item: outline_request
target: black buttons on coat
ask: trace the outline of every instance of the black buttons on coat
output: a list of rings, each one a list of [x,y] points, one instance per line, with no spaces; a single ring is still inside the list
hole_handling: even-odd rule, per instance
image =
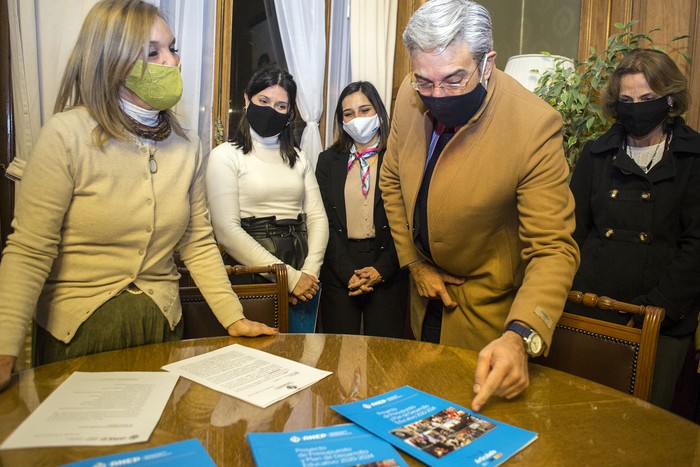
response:
[[[635,242],[637,241],[644,244],[650,243],[652,240],[652,235],[646,232],[637,232],[625,230],[621,230],[617,231],[612,228],[607,228],[602,232],[603,237],[609,240],[617,239],[615,241],[631,242]]]

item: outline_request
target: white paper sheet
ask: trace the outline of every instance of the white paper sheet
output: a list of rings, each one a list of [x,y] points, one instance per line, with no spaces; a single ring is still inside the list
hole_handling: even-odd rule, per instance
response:
[[[178,378],[175,374],[163,372],[74,372],[36,408],[37,409],[5,440],[0,449],[7,449],[57,446],[120,445],[147,441],[159,420]]]
[[[234,344],[220,349],[163,366],[162,369],[172,372],[206,386],[263,408],[289,396],[309,386],[331,374],[332,372],[321,370],[258,350],[249,348],[238,344]]]

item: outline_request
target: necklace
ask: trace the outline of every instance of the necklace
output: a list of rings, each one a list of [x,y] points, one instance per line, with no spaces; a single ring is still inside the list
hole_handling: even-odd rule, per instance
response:
[[[157,150],[157,144],[155,141],[153,144],[149,145],[149,169],[152,174],[156,173],[158,169],[158,165],[156,160],[155,160],[154,156]]]
[[[646,173],[648,173],[656,162],[658,162],[657,155],[661,146],[665,146],[661,154],[665,153],[669,142],[669,136],[668,136],[655,145],[653,152],[647,162],[647,158],[651,150],[652,146],[637,148],[633,151],[632,147],[627,142],[626,147],[626,154]]]

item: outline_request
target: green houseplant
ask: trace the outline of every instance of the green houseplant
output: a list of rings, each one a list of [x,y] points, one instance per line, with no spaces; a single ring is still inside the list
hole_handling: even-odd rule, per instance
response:
[[[544,71],[539,80],[535,92],[558,111],[563,119],[563,140],[565,154],[570,167],[574,167],[586,142],[595,139],[607,130],[613,122],[603,113],[599,103],[599,93],[623,57],[632,50],[640,47],[661,49],[655,46],[651,34],[659,29],[654,29],[647,33],[634,33],[630,30],[636,21],[632,21],[626,24],[615,23],[615,27],[622,31],[607,38],[607,49],[597,53],[593,47],[587,59],[583,61],[576,61],[573,69],[561,59],[554,58],[554,68]],[[672,41],[682,39],[688,36],[673,37]],[[685,54],[686,60],[690,61],[689,57]]]

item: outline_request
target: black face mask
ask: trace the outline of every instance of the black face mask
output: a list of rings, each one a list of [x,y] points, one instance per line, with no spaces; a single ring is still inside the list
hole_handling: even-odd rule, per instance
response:
[[[273,107],[267,106],[261,106],[254,104],[251,100],[247,108],[246,115],[251,128],[259,135],[263,137],[270,137],[279,134],[285,127],[288,124],[290,115],[277,112]]]
[[[629,135],[636,137],[642,137],[647,135],[660,125],[667,117],[670,108],[667,97],[663,97],[649,101],[636,103],[616,102],[617,119],[622,124]]]
[[[442,97],[438,97],[419,95],[425,106],[439,122],[449,128],[459,127],[467,123],[476,113],[483,103],[487,94],[486,88],[479,82],[474,89],[468,93],[457,95],[449,95]]]

